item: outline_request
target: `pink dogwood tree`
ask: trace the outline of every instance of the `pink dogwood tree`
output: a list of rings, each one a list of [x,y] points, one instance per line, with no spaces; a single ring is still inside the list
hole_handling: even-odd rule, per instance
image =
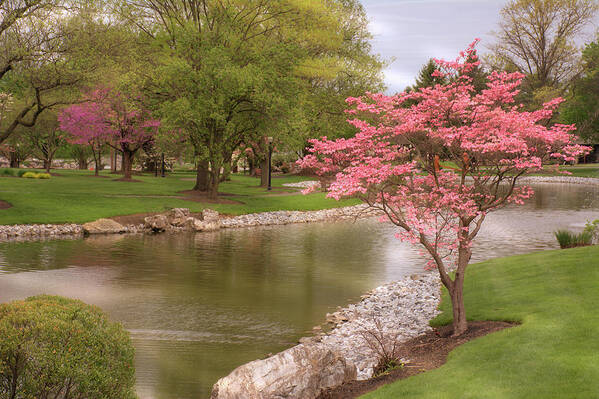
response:
[[[489,213],[510,203],[520,204],[534,193],[530,187],[517,185],[518,179],[528,173],[540,170],[546,162],[572,161],[587,150],[575,143],[574,125],[548,124],[561,99],[554,99],[535,112],[527,112],[514,102],[523,77],[520,73],[493,72],[489,75],[486,89],[477,94],[468,73],[479,64],[473,61],[475,42],[454,61],[435,60],[438,67],[436,74],[446,77],[450,83],[392,96],[368,93],[363,97],[346,99],[353,108],[347,111],[355,117],[349,121],[359,132],[352,138],[332,141],[325,138],[312,141],[311,154],[299,161],[301,167],[315,170],[320,176],[335,175],[335,179],[330,186],[328,196],[337,199],[344,197],[358,197],[371,207],[384,212],[384,217],[399,227],[398,238],[420,245],[429,257],[429,267],[436,268],[452,302],[453,314],[453,335],[459,336],[468,329],[463,296],[465,271],[471,259],[473,242]]]
[[[71,134],[75,143],[90,145],[100,157],[102,146],[106,144],[117,150],[121,151],[123,158],[124,179],[129,180],[132,176],[132,168],[134,157],[137,151],[153,141],[160,126],[160,122],[152,117],[149,110],[140,105],[140,101],[133,101],[115,89],[101,88],[95,90],[86,96],[83,103],[72,105],[64,110],[59,117],[61,129]],[[96,175],[99,167],[98,158],[94,155],[96,162]]]

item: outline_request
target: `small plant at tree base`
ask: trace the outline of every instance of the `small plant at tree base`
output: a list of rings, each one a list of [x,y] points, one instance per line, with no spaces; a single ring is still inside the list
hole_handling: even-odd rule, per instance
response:
[[[518,179],[523,175],[542,170],[543,164],[552,161],[568,162],[588,152],[588,148],[576,144],[573,125],[547,125],[562,99],[554,99],[535,112],[528,112],[514,102],[524,75],[520,73],[493,72],[487,78],[486,88],[477,93],[469,75],[480,64],[476,61],[475,42],[455,61],[436,60],[438,67],[435,75],[447,78],[447,84],[421,88],[417,91],[390,96],[368,93],[363,97],[346,99],[353,108],[349,112],[356,117],[349,122],[359,130],[355,137],[333,141],[326,138],[312,141],[311,154],[300,161],[300,166],[314,170],[321,176],[335,176],[327,195],[332,198],[357,197],[370,206],[383,212],[388,220],[401,229],[396,237],[421,246],[430,257],[429,268],[436,268],[452,302],[454,337],[463,334],[467,329],[463,290],[465,273],[472,255],[472,244],[488,214],[510,203],[520,204],[534,193],[530,187],[517,187]],[[452,165],[444,169],[441,165]]]
[[[366,344],[376,356],[377,362],[374,368],[373,376],[378,376],[383,375],[396,368],[404,366],[399,357],[400,332],[391,332],[385,331],[382,321],[379,318],[373,317],[371,325],[365,327],[358,332],[361,337]]]
[[[74,398],[121,399],[134,399],[134,351],[128,334],[119,323],[110,322],[98,308],[87,305],[80,301],[54,296],[39,296],[0,305],[0,398],[41,398],[64,399]]]

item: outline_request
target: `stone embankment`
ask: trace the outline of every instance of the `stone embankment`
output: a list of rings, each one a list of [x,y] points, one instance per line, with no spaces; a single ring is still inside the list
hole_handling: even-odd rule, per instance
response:
[[[18,241],[51,238],[80,238],[85,235],[106,234],[181,232],[197,232],[214,231],[223,228],[237,228],[274,225],[282,225],[294,223],[306,223],[374,216],[374,212],[363,205],[314,211],[278,211],[249,214],[232,217],[223,217],[217,212],[206,208],[200,215],[192,216],[188,208],[176,208],[166,213],[146,217],[143,224],[123,225],[111,219],[101,219],[81,225],[73,224],[54,225],[50,224],[28,225],[0,225],[0,241]]]
[[[377,288],[362,297],[361,301],[327,315],[327,321],[335,326],[329,333],[320,332],[323,328],[319,326],[314,328],[315,336],[300,339],[300,344],[263,360],[257,360],[241,366],[214,384],[211,399],[248,398],[300,398],[304,399],[317,398],[323,390],[341,385],[349,380],[361,380],[371,378],[379,360],[378,352],[382,349],[389,351],[395,342],[402,342],[430,331],[429,321],[439,313],[437,309],[440,299],[440,282],[436,272],[408,277]],[[408,364],[410,359],[401,359]]]

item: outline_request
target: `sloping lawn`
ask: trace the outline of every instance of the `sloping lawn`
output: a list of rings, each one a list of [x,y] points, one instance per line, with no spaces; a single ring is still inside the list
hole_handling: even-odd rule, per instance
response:
[[[93,177],[93,172],[65,170],[55,170],[59,175],[47,180],[40,180],[10,177],[0,177],[0,199],[11,204],[12,208],[0,210],[0,225],[7,224],[85,222],[105,217],[151,212],[160,212],[177,207],[189,208],[193,211],[200,211],[206,207],[228,214],[239,214],[279,210],[313,210],[330,208],[355,204],[356,201],[337,201],[325,198],[325,193],[316,193],[305,196],[296,189],[282,187],[283,183],[295,182],[308,179],[301,177],[293,176],[272,178],[274,190],[270,193],[259,187],[259,179],[250,177],[237,175],[232,177],[232,181],[223,183],[220,188],[220,192],[230,194],[222,198],[230,201],[221,204],[194,202],[182,199],[181,191],[193,189],[195,175],[191,173],[176,173],[163,178],[150,175],[133,177],[142,182],[124,182],[115,180],[119,175],[104,174],[104,178]]]
[[[438,369],[385,386],[363,398],[477,398],[525,399],[535,398],[584,399],[599,398],[599,246],[594,246],[498,259],[477,264],[468,270],[465,285],[465,301],[468,318],[472,320],[498,320],[517,321],[523,324],[469,342],[451,352],[445,365]],[[443,314],[432,322],[433,326],[451,323],[451,313],[448,297],[444,295],[442,303]]]

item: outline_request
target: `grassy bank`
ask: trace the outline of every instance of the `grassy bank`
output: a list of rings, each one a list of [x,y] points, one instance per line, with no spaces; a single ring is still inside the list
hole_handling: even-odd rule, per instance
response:
[[[569,172],[572,174],[569,176],[580,177],[584,177],[599,178],[599,164],[578,164],[580,165],[568,166],[562,166],[561,169]],[[547,173],[539,174],[545,176],[556,175],[551,168],[546,168]]]
[[[369,398],[523,398],[599,398],[599,311],[599,246],[594,246],[498,259],[477,264],[468,270],[465,285],[465,299],[468,318],[472,320],[504,320],[521,322],[522,325],[479,338],[460,347],[451,352],[445,365],[438,369],[388,385],[364,397]],[[443,314],[433,321],[433,325],[448,324],[451,319],[448,296],[444,295],[442,303]]]
[[[223,183],[220,190],[224,195],[225,203],[207,203],[198,198],[194,201],[185,198],[181,191],[193,189],[195,175],[191,173],[175,173],[165,178],[155,177],[151,175],[134,177],[141,182],[129,182],[115,181],[119,176],[104,173],[102,177],[93,177],[93,173],[88,171],[56,170],[59,175],[47,180],[41,180],[10,177],[0,177],[0,199],[9,203],[13,206],[7,209],[0,209],[0,224],[7,224],[85,222],[105,217],[151,212],[160,212],[177,207],[189,208],[193,211],[199,211],[206,207],[228,214],[239,214],[280,210],[315,210],[355,204],[355,200],[338,202],[327,198],[321,192],[304,196],[296,189],[282,187],[283,183],[295,182],[307,179],[294,176],[273,178],[273,192],[267,192],[264,188],[260,188],[258,179],[245,176],[233,176],[232,181]]]

